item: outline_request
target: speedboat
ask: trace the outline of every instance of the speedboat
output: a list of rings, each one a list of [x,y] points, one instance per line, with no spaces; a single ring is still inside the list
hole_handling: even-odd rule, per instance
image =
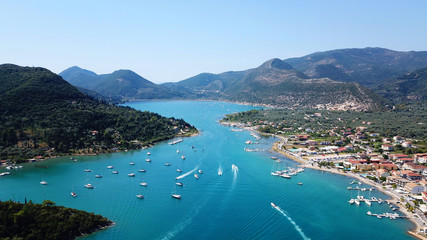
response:
[[[277,208],[277,204],[276,206],[275,204],[271,202],[271,206],[275,208]]]
[[[178,172],[182,172],[182,170],[180,169],[175,170]]]
[[[199,177],[199,175],[195,173],[194,176],[197,180]]]
[[[135,165],[135,163],[134,162],[130,162],[129,165]]]
[[[185,156],[183,155],[180,157],[184,160],[185,160]]]
[[[172,166],[170,165],[172,164],[168,163],[163,164],[166,166]]]
[[[88,183],[89,184],[85,184],[84,186],[89,189],[93,189],[94,188],[92,184]]]
[[[151,159],[147,159],[144,161],[148,162],[151,162]]]
[[[176,182],[176,185],[179,186],[184,186],[184,184],[180,182]]]
[[[85,169],[84,172],[92,172],[92,170],[90,169]]]
[[[371,215],[373,214],[369,211],[368,210],[367,215]]]
[[[354,204],[355,203],[355,199],[350,199],[349,202],[350,204]]]
[[[107,166],[107,169],[113,169],[115,167],[111,166]]]
[[[144,196],[139,194],[140,195],[136,195],[137,198],[142,199],[144,198]]]
[[[148,157],[150,155],[152,154],[149,152],[147,152]]]
[[[135,177],[135,174],[133,173],[129,173],[128,176],[131,177]]]
[[[172,194],[172,197],[177,199],[181,199],[181,195],[176,194]]]
[[[95,178],[102,178],[102,175],[95,175]]]
[[[299,182],[298,185],[303,185],[303,183]]]
[[[146,186],[149,185],[145,182],[141,182],[140,185],[142,186]]]
[[[202,170],[198,169],[200,170],[198,170],[199,174],[203,174]]]
[[[42,185],[46,185],[49,184],[45,181],[41,181],[40,184]]]
[[[118,171],[114,170],[113,172],[112,170],[112,174],[118,174]]]
[[[74,197],[78,196],[77,195],[75,192],[71,192],[71,196]]]
[[[292,178],[287,174],[284,173],[280,175],[281,177],[289,179]]]
[[[140,169],[139,172],[146,172],[146,170],[144,169]]]

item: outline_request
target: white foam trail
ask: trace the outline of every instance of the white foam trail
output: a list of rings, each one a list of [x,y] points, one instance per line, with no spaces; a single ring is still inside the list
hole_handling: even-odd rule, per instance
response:
[[[278,211],[290,221],[292,225],[294,225],[295,228],[300,235],[304,240],[309,240],[311,239],[307,237],[299,226],[284,212],[286,211],[284,211],[278,206],[273,206],[273,208],[274,208]]]
[[[235,186],[237,177],[238,169],[238,167],[236,165],[232,164],[232,170],[234,175],[233,182],[233,187]]]
[[[220,175],[221,176],[223,172],[223,170],[221,164],[220,165],[218,171],[218,175]]]
[[[195,168],[188,172],[181,175],[175,178],[177,179],[181,179],[187,176],[197,170],[199,166],[197,165]]]

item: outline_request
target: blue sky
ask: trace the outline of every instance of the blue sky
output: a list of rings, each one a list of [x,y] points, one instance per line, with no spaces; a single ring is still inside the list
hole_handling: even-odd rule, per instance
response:
[[[18,1],[0,0],[0,63],[12,63],[25,66],[41,66],[58,73],[67,68],[76,65],[100,74],[113,72],[118,69],[130,69],[151,81],[158,83],[179,81],[203,72],[219,73],[231,70],[242,70],[256,67],[265,61],[275,57],[283,59],[291,57],[297,57],[319,51],[347,48],[382,47],[400,51],[427,51],[427,0],[412,1],[390,0],[384,1],[352,0],[322,1],[296,0],[292,1],[240,1],[236,0],[194,1],[105,1],[87,0],[62,1],[54,0],[32,1],[22,0]]]

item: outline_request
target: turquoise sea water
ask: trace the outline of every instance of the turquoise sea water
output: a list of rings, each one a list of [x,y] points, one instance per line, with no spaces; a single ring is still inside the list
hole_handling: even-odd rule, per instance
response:
[[[73,162],[67,157],[26,165],[23,169],[12,171],[12,175],[0,178],[0,200],[10,199],[23,202],[25,198],[38,202],[48,199],[65,206],[84,210],[105,216],[116,223],[113,227],[85,237],[85,239],[414,239],[405,232],[414,226],[407,220],[378,219],[365,214],[369,210],[374,213],[390,212],[388,205],[373,203],[370,208],[364,204],[352,207],[347,201],[358,193],[346,189],[352,180],[345,177],[308,169],[291,179],[285,179],[269,175],[277,165],[270,157],[274,154],[267,151],[244,152],[245,141],[254,139],[249,132],[231,132],[230,128],[219,125],[218,121],[227,113],[250,110],[256,107],[219,102],[171,101],[167,102],[133,102],[125,105],[141,110],[153,111],[169,117],[182,118],[202,131],[199,136],[188,138],[176,145],[169,145],[165,142],[156,145],[150,149],[93,156],[76,156],[78,162]],[[179,180],[186,186],[180,187],[175,185],[175,178],[196,168],[205,172],[195,179],[192,173]],[[249,147],[268,150],[276,138],[262,138],[258,144]],[[281,157],[283,166],[297,166],[292,160]],[[362,194],[386,199],[385,195],[377,191]],[[178,200],[171,197],[171,193],[182,194],[182,199]],[[113,165],[119,174],[112,174],[109,165]],[[83,187],[90,182],[95,188],[91,190]],[[217,174],[219,166],[223,168],[223,176]],[[139,186],[139,182],[148,182],[148,187]],[[281,210],[270,207],[272,202],[279,206]],[[49,183],[45,186],[38,184],[43,179]],[[74,190],[78,196],[73,199],[70,194]],[[145,195],[144,199],[135,198],[137,194]],[[128,177],[127,173],[135,173],[136,177]],[[94,178],[95,174],[101,174],[104,178]],[[40,168],[35,165],[46,165],[50,168]],[[90,173],[83,172],[86,168],[93,169]],[[182,173],[177,173],[176,168],[183,169]],[[151,163],[146,162],[145,158],[151,158]],[[233,171],[231,165],[236,165],[237,169]],[[142,174],[138,169],[147,169]],[[187,157],[181,160],[181,153]],[[167,161],[172,166],[164,166]],[[128,164],[135,161],[135,165]]]

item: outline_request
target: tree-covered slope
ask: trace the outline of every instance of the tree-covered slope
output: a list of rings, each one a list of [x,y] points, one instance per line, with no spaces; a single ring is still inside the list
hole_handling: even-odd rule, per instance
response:
[[[378,93],[382,95],[386,98],[393,102],[397,103],[408,102],[427,102],[427,67],[426,67],[390,80],[384,82],[378,85],[375,89]]]
[[[427,51],[415,52],[417,51],[402,52],[381,48],[369,48],[355,49],[341,49],[314,53],[302,57],[285,59],[287,62],[310,77],[317,78],[327,77],[333,80],[344,82],[356,82],[362,85],[372,87],[382,82],[387,80],[427,66]]]
[[[114,149],[133,149],[159,141],[171,138],[182,131],[187,132],[198,131],[184,121],[171,118],[166,118],[152,112],[142,112],[126,107],[121,107],[105,104],[83,94],[60,77],[46,69],[41,68],[21,67],[9,64],[0,66],[0,159],[6,159],[19,160],[31,158],[37,155],[51,156],[61,154],[95,153],[108,152]]]
[[[85,234],[88,234],[111,225],[111,221],[99,215],[78,210],[59,206],[54,206],[53,202],[47,200],[40,204],[35,204],[31,202],[24,204],[10,201],[4,202],[0,202],[0,239],[23,239],[46,240],[67,240],[74,239]]]

